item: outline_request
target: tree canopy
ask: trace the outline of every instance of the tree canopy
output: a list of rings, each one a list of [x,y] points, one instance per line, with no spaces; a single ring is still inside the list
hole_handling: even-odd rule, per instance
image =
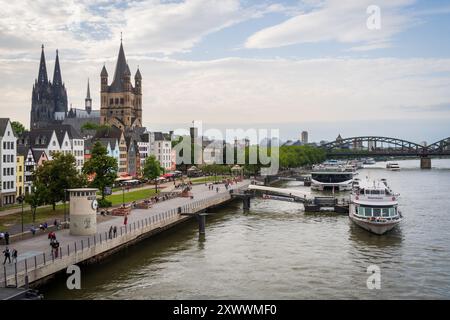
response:
[[[88,184],[92,187],[98,188],[101,191],[102,201],[105,197],[105,187],[112,186],[112,185],[117,177],[118,165],[117,161],[115,158],[108,156],[106,147],[104,147],[101,143],[97,141],[94,145],[92,149],[91,158],[84,163],[83,172],[88,175],[93,175],[93,180]]]
[[[39,201],[32,199],[40,204],[44,203],[52,205],[54,211],[57,202],[65,200],[65,189],[68,189],[82,187],[86,184],[86,180],[85,176],[79,173],[76,168],[76,162],[75,158],[72,154],[54,153],[52,160],[44,162],[42,166],[38,167],[33,176],[34,193],[36,193]]]
[[[142,174],[144,178],[151,180],[155,180],[155,190],[157,190],[157,181],[156,179],[164,172],[164,168],[162,168],[159,162],[154,155],[152,155],[147,158],[146,159],[142,170]]]
[[[11,124],[13,130],[16,135],[17,136],[21,136],[26,130],[23,124],[17,121],[12,121]]]

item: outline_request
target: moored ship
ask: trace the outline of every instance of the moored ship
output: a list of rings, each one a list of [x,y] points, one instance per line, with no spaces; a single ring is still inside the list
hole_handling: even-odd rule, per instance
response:
[[[376,234],[381,235],[391,230],[403,220],[403,217],[398,209],[398,194],[395,194],[389,187],[385,179],[378,181],[359,181],[359,183],[354,189],[351,196],[351,200],[349,208],[349,218],[357,225],[366,230]]]

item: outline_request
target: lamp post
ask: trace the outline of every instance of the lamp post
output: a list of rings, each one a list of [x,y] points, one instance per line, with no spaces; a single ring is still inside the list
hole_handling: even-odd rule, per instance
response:
[[[21,193],[20,195],[17,199],[18,202],[21,203],[21,229],[23,235],[24,229],[24,218],[23,220],[24,212],[24,197]]]
[[[67,189],[64,189],[64,222],[67,222],[66,204],[67,196]]]
[[[123,197],[123,201],[122,206],[125,207],[125,188],[123,185],[122,189]]]

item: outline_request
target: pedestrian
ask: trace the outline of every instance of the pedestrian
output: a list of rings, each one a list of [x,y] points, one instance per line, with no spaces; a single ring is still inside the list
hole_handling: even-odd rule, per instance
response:
[[[54,226],[57,227],[58,227],[58,222],[56,218],[54,221]]]
[[[108,231],[109,239],[112,239],[113,227],[114,226],[110,226],[109,233]]]
[[[54,254],[55,258],[58,258],[59,247],[59,243],[56,239],[53,243]]]
[[[16,249],[13,249],[12,252],[12,258],[13,262],[17,263],[17,259],[18,253]]]
[[[127,225],[128,219],[127,215],[125,215],[124,220],[124,225]]]
[[[117,235],[117,228],[115,225],[113,229],[114,239]]]
[[[9,245],[9,240],[10,236],[8,232],[6,231],[4,235],[5,240],[5,244],[8,245]]]
[[[31,226],[30,231],[32,234],[34,236],[36,232],[36,230],[33,224],[32,227]]]
[[[11,263],[10,254],[11,254],[10,251],[8,247],[7,246],[3,252],[4,254],[5,259],[4,257],[4,260],[3,265],[7,264],[6,263],[6,260],[10,261],[8,262]]]
[[[219,191],[219,187],[216,187],[216,193],[220,192]]]

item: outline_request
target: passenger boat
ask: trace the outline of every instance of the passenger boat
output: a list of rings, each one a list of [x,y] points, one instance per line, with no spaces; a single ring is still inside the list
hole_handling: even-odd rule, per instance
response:
[[[400,167],[398,163],[394,162],[389,162],[386,164],[386,168],[391,171],[399,171],[400,169]]]
[[[363,162],[363,163],[367,165],[371,165],[376,164],[376,161],[372,158],[365,158]]]
[[[311,174],[311,189],[316,190],[322,191],[326,190],[341,191],[348,191],[352,190],[352,183],[355,173],[352,169],[345,166],[337,165],[339,166],[328,166],[321,165],[313,167]]]
[[[359,182],[355,187],[351,195],[351,200],[349,208],[349,218],[357,225],[366,230],[376,234],[381,235],[391,230],[404,219],[398,209],[398,200],[399,194],[395,194],[389,187],[385,179],[378,181],[372,181],[368,180]]]

